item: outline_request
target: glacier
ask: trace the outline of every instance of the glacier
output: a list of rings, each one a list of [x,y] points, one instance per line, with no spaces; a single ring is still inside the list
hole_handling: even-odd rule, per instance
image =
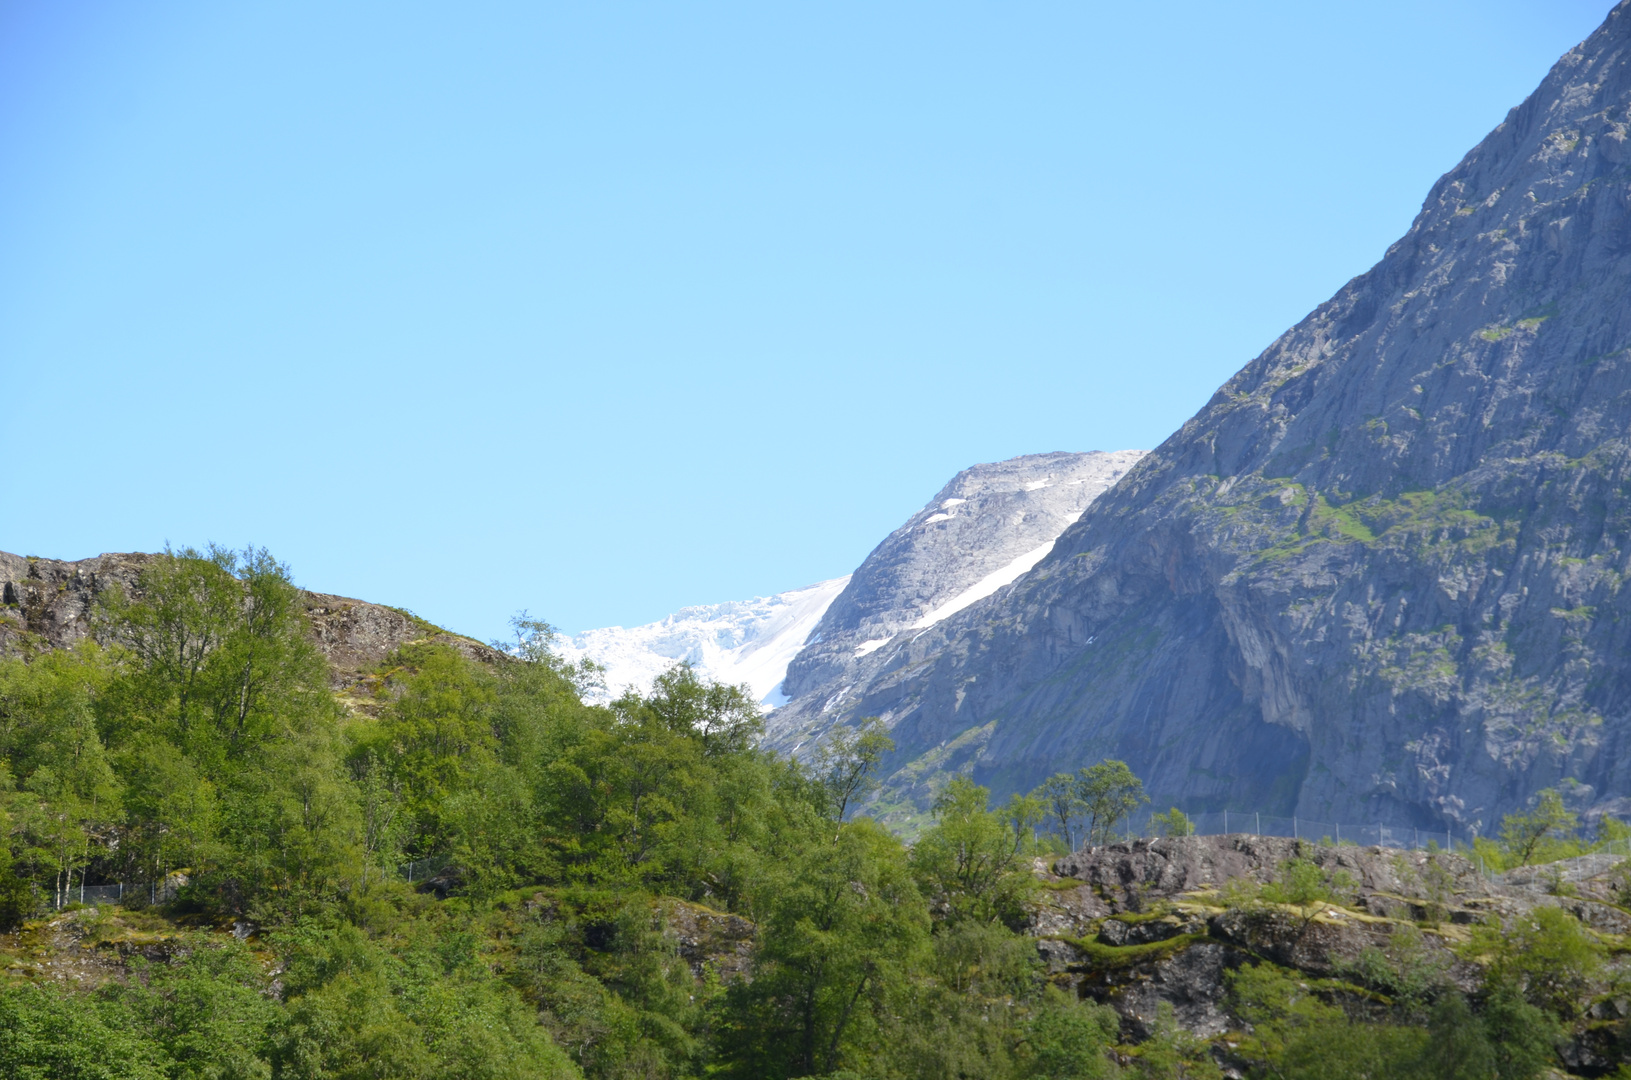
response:
[[[850,582],[850,574],[798,589],[748,600],[686,607],[658,621],[630,628],[614,626],[557,638],[551,648],[571,664],[586,658],[603,667],[605,689],[592,695],[602,701],[614,699],[627,690],[646,693],[655,678],[682,662],[689,662],[701,677],[721,683],[748,685],[755,700],[768,709],[787,702],[781,690],[788,664],[806,643],[833,601]]]

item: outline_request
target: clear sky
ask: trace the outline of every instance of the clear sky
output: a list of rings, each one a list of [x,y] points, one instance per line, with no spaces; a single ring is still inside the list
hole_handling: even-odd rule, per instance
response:
[[[1427,190],[1604,17],[1610,0],[1370,0],[1366,3],[888,3],[124,3],[0,2],[0,550],[64,558],[214,541],[268,545],[307,587],[394,604],[485,639],[522,607],[568,630],[651,621],[681,606],[773,593],[844,573],[963,466],[1030,452],[1155,446],[1231,374],[1404,233]]]

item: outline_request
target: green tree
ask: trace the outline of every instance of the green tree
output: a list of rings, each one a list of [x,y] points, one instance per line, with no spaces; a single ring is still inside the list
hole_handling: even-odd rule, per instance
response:
[[[1573,837],[1578,828],[1578,817],[1566,808],[1556,789],[1543,789],[1535,798],[1533,807],[1528,812],[1511,814],[1503,818],[1501,826],[1501,850],[1509,866],[1528,866],[1533,861],[1550,861],[1576,852],[1566,846],[1564,841]]]
[[[1087,843],[1096,845],[1111,842],[1116,825],[1130,815],[1133,810],[1149,801],[1143,790],[1142,783],[1121,760],[1107,759],[1098,764],[1079,770],[1076,782],[1077,794],[1087,820]]]
[[[1069,849],[1074,852],[1076,848],[1074,826],[1083,809],[1077,779],[1069,774],[1061,772],[1052,776],[1030,794],[1042,803],[1050,817],[1057,822],[1059,831]]]
[[[1141,1044],[1133,1065],[1133,1073],[1144,1080],[1223,1080],[1224,1073],[1212,1058],[1209,1043],[1186,1030],[1177,1022],[1172,1004],[1163,1000],[1158,1006],[1156,1019],[1149,1038]]]
[[[998,812],[1001,819],[1014,833],[1016,846],[1028,853],[1034,853],[1038,847],[1038,829],[1047,820],[1048,810],[1041,798],[1033,794],[1023,795],[1015,792]]]
[[[1417,1063],[1416,1073],[1424,1080],[1485,1080],[1498,1074],[1494,1049],[1491,1046],[1483,1023],[1473,1015],[1465,998],[1460,993],[1452,991],[1441,995],[1431,1012],[1428,1027],[1429,1034]]]
[[[133,1027],[106,1019],[94,998],[26,984],[0,989],[0,1074],[13,1080],[168,1080],[169,1074],[163,1054]]]
[[[1166,837],[1174,837],[1189,836],[1195,834],[1195,827],[1187,815],[1174,806],[1167,813],[1154,815],[1151,822],[1160,835]]]
[[[195,1080],[271,1080],[271,1050],[284,1013],[272,993],[265,967],[249,948],[234,941],[224,945],[207,934],[191,935],[172,963],[150,964],[136,960],[129,981],[109,984],[102,992],[107,1015],[120,1017],[135,1029],[147,1033],[170,1065],[170,1076]]]
[[[1344,903],[1351,898],[1357,882],[1343,869],[1327,870],[1308,858],[1294,857],[1279,864],[1274,880],[1262,887],[1261,895],[1264,900],[1305,908],[1323,904]]]
[[[1109,1049],[1117,1040],[1120,1019],[1110,1007],[1081,1002],[1049,985],[1037,1009],[1022,1030],[1020,1075],[1028,1080],[1107,1080],[1120,1074],[1109,1055]]]
[[[122,787],[99,735],[94,709],[96,698],[113,676],[113,660],[93,643],[85,642],[70,650],[44,652],[29,659],[0,659],[0,788],[17,787],[6,799],[23,867],[51,877],[55,904],[62,904],[77,872],[81,882],[91,861],[108,854],[122,810]]]
[[[1554,1048],[1563,1035],[1562,1027],[1552,1015],[1526,1001],[1520,991],[1509,983],[1498,983],[1489,989],[1484,1003],[1482,1020],[1487,1039],[1491,1046],[1499,1080],[1529,1080],[1542,1075],[1555,1059]]]
[[[896,747],[880,717],[865,717],[854,726],[834,726],[817,749],[814,766],[816,774],[827,788],[833,820],[842,822],[851,808],[878,786],[877,769],[884,756]]]
[[[1566,1019],[1572,1019],[1581,1009],[1585,998],[1603,974],[1605,948],[1570,914],[1558,907],[1538,906],[1512,920],[1508,927],[1474,926],[1470,941],[1460,950],[1465,957],[1484,962],[1490,986],[1518,989],[1528,1001]]]
[[[927,896],[943,905],[946,917],[953,921],[964,919],[1018,923],[1023,917],[1023,903],[1036,884],[1023,857],[1023,837],[1010,830],[988,807],[989,790],[960,775],[953,778],[933,802],[936,825],[925,832],[914,845],[909,859],[921,889]]]
[[[842,827],[834,844],[807,848],[787,876],[767,889],[752,982],[731,987],[734,1005],[726,1049],[729,1074],[757,1078],[812,1076],[845,1067],[861,1068],[879,1049],[874,1037],[891,998],[900,992],[924,961],[928,943],[928,919],[898,839],[866,819]]]
[[[102,711],[108,730],[118,742],[140,730],[152,730],[175,742],[212,776],[262,743],[310,719],[311,709],[330,710],[324,661],[308,637],[298,592],[287,568],[262,548],[236,552],[211,544],[206,551],[187,548],[155,555],[140,575],[137,599],[114,589],[100,598],[98,635],[128,651],[134,660],[127,676],[114,685]]]

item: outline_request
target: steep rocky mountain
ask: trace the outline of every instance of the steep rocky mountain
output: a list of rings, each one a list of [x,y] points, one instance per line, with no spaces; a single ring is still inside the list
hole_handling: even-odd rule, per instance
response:
[[[1561,59],[1536,91],[1433,187],[1412,227],[1375,265],[1281,337],[1069,528],[1035,568],[1002,592],[880,652],[878,670],[830,709],[831,719],[883,715],[898,743],[883,804],[904,813],[925,808],[939,777],[965,769],[1000,795],[1108,755],[1127,760],[1161,804],[1484,831],[1543,787],[1560,786],[1580,810],[1631,810],[1631,550],[1631,28],[1631,10],[1622,2],[1593,36]]]
[[[1001,589],[1035,564],[1092,500],[1127,472],[1143,451],[1032,454],[964,470],[875,550],[853,574],[794,591],[748,601],[689,607],[649,625],[589,630],[557,641],[556,651],[571,662],[587,658],[604,666],[607,697],[631,687],[644,692],[655,677],[684,660],[704,676],[725,683],[747,683],[760,703],[775,710],[769,725],[775,747],[795,749],[809,730],[824,730],[825,704],[864,682],[897,636],[915,634]]]
[[[1123,451],[1027,455],[963,470],[866,558],[822,617],[809,641],[789,666],[783,690],[788,702],[773,715],[768,726],[772,746],[792,751],[827,728],[836,710],[890,661],[901,644],[1005,588],[1047,555],[1059,535],[1141,458],[1145,451]]]
[[[557,639],[553,650],[574,664],[587,658],[604,667],[605,698],[614,698],[630,687],[645,693],[655,678],[681,662],[690,662],[698,672],[715,681],[750,686],[756,699],[770,709],[786,702],[781,686],[788,666],[833,601],[850,581],[847,575],[801,589],[751,600],[687,607],[659,621],[631,628],[615,627],[596,629]]]
[[[16,654],[34,644],[64,649],[91,633],[97,597],[108,588],[119,588],[139,597],[141,571],[154,556],[141,553],[112,553],[73,562],[0,553],[0,655]],[[329,661],[334,688],[360,708],[372,707],[367,695],[355,693],[365,676],[403,645],[431,641],[451,645],[473,659],[492,660],[500,655],[491,647],[444,630],[402,610],[344,597],[301,590],[313,641]]]

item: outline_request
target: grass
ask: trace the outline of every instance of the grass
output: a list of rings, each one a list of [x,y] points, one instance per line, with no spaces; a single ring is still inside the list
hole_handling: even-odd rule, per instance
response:
[[[1164,959],[1207,939],[1208,935],[1204,933],[1179,935],[1162,941],[1130,946],[1109,946],[1090,939],[1055,938],[1067,942],[1087,956],[1091,969],[1097,971],[1120,970],[1147,962]]]

